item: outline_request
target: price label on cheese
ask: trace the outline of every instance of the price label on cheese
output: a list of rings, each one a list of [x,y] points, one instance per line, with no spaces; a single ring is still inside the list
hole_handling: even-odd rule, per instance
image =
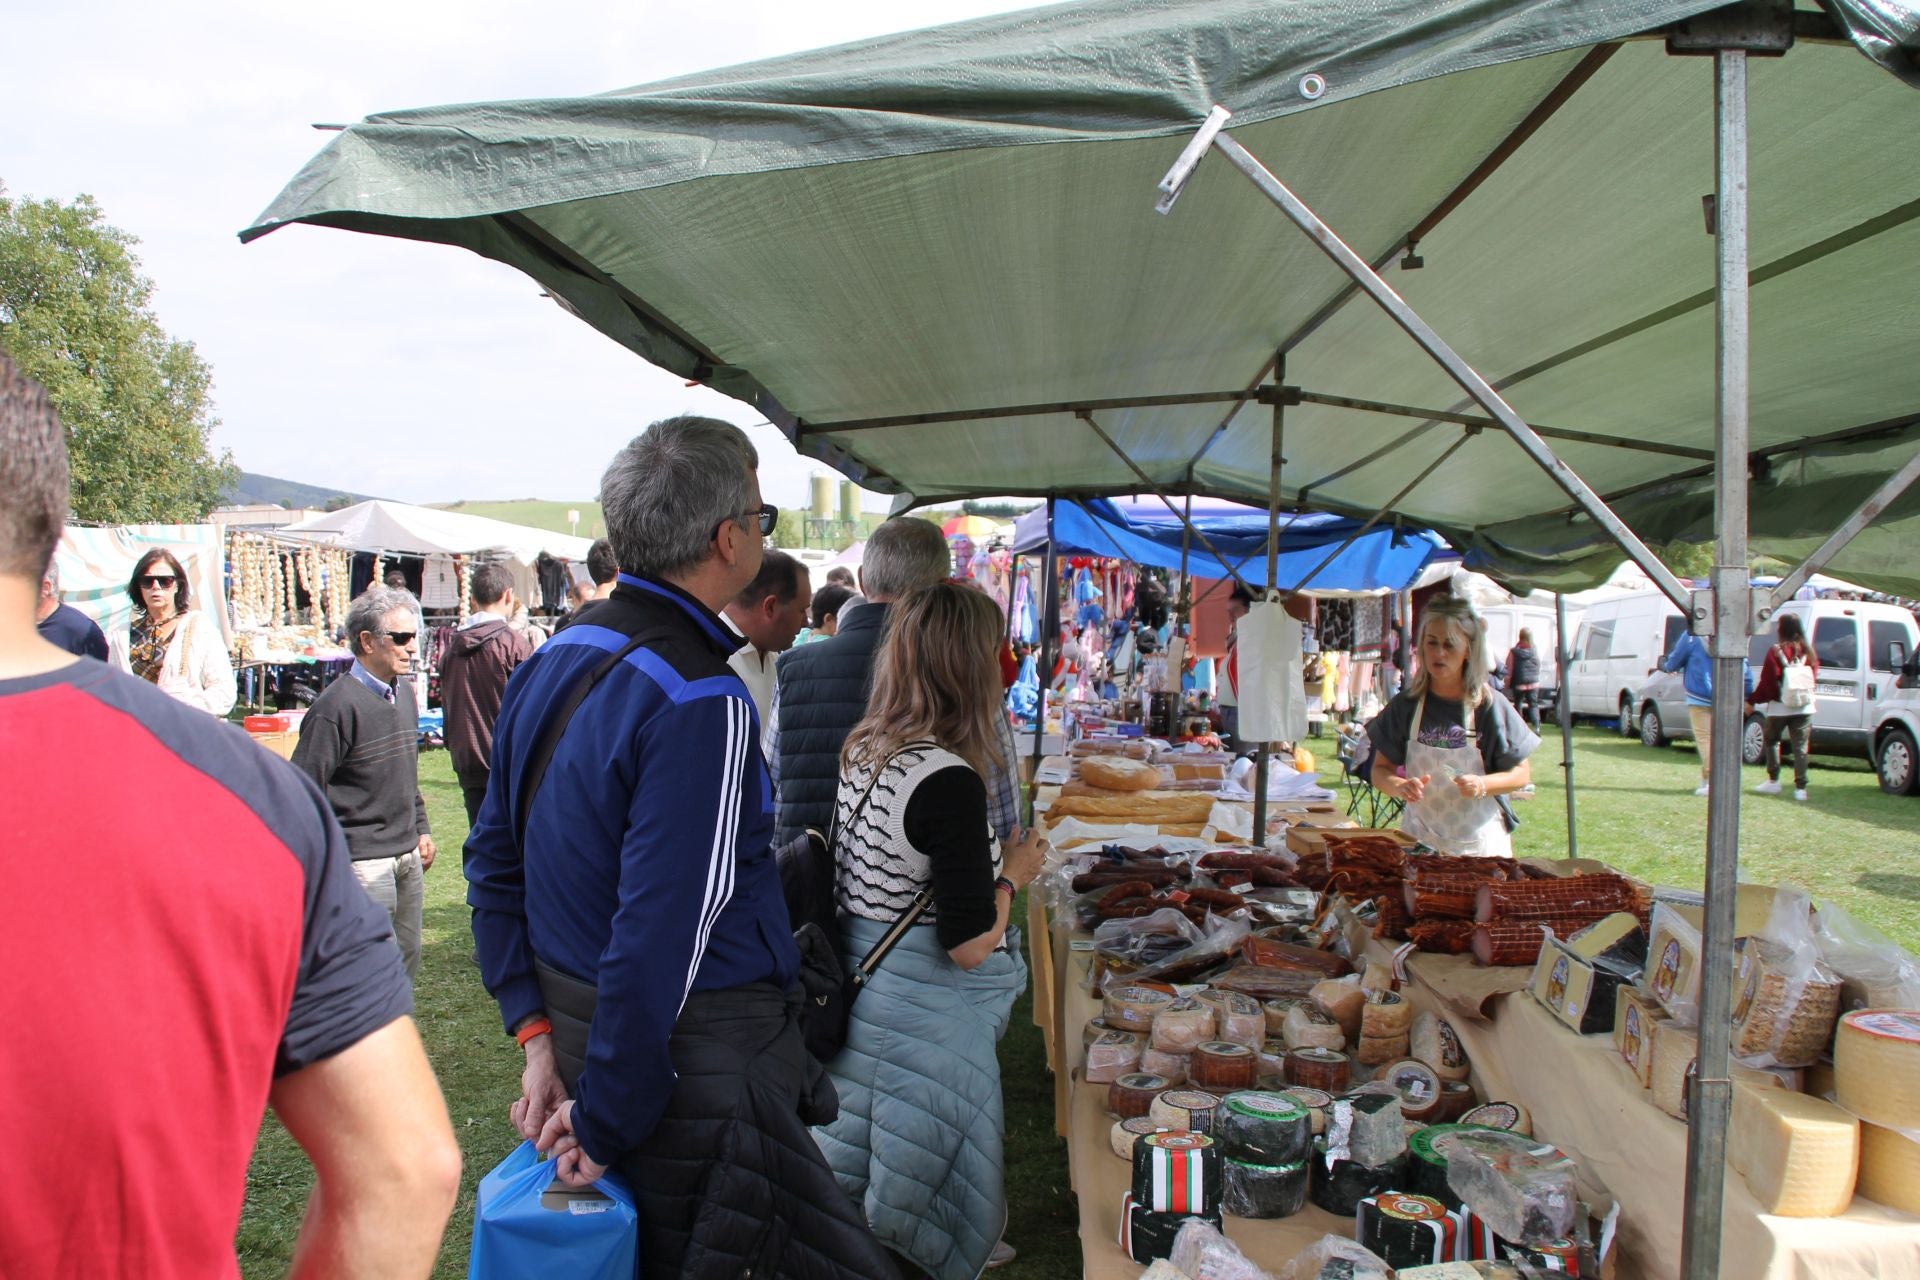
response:
[[[1238,894],[1245,895],[1253,892],[1256,887],[1252,882],[1233,886],[1231,891]]]

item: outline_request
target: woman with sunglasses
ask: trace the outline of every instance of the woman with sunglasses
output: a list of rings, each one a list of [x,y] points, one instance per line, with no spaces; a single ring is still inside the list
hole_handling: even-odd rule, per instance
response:
[[[110,636],[110,660],[121,669],[146,680],[177,699],[221,718],[235,706],[237,692],[233,666],[218,623],[189,608],[190,593],[186,575],[178,559],[165,548],[152,548],[139,558],[126,590],[135,610],[129,627]]]

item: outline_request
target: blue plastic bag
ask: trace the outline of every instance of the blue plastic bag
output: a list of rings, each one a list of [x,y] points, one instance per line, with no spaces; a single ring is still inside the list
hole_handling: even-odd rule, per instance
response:
[[[540,1160],[532,1142],[524,1142],[479,1182],[468,1280],[510,1280],[543,1275],[565,1276],[572,1280],[633,1280],[637,1275],[637,1216],[630,1191],[617,1174],[609,1173],[587,1190],[576,1190],[556,1183],[551,1163]]]

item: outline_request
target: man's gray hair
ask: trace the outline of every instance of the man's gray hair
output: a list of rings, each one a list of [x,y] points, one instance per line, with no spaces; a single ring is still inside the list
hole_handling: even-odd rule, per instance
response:
[[[868,539],[861,566],[861,585],[868,600],[894,600],[948,578],[953,573],[948,545],[938,526],[916,516],[899,516],[884,521]]]
[[[357,655],[367,651],[361,647],[360,637],[363,632],[381,632],[386,616],[396,610],[404,609],[417,616],[419,609],[418,602],[411,592],[381,585],[373,585],[350,603],[345,620],[347,642],[351,651]]]
[[[754,494],[753,472],[758,466],[757,454],[744,432],[730,423],[707,417],[685,415],[658,421],[616,454],[602,477],[600,497],[608,537],[621,570],[654,578],[672,577],[693,568],[707,556],[717,528],[723,521],[745,517]],[[748,526],[753,537],[760,536],[756,524]]]

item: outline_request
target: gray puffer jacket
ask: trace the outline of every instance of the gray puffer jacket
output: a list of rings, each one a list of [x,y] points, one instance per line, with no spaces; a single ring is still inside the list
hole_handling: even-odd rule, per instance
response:
[[[940,1280],[976,1280],[1005,1226],[1003,1107],[996,1044],[1008,1025],[1012,1004],[1028,980],[1017,929],[1008,928],[1007,945],[970,972],[955,965],[927,925],[910,929],[853,1004],[847,1044],[828,1067],[841,1102],[838,1120],[812,1131],[843,1189],[864,1205],[868,1223],[881,1242]],[[849,963],[865,954],[889,925],[848,916],[844,941]]]

